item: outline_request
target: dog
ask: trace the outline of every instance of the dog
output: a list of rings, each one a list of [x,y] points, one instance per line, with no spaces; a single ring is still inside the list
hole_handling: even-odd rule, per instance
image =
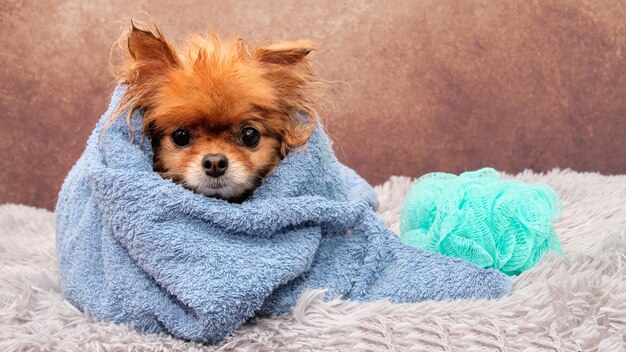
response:
[[[154,153],[153,167],[161,176],[197,193],[238,203],[246,199],[273,171],[287,154],[305,147],[318,119],[318,105],[322,81],[312,70],[309,55],[317,47],[309,40],[267,42],[248,45],[246,41],[238,37],[223,41],[214,33],[191,36],[180,49],[165,38],[161,30],[153,23],[153,31],[144,24],[136,25],[132,20],[130,28],[124,31],[117,45],[122,62],[114,68],[115,79],[127,87],[119,107],[109,122],[119,119],[126,111],[126,121],[130,128],[131,114],[137,110],[143,111],[143,135],[150,139]]]

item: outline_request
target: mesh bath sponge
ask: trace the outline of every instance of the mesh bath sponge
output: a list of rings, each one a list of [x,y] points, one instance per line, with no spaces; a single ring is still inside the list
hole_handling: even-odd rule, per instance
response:
[[[490,167],[476,171],[463,173],[459,176],[443,173],[432,173],[421,177],[414,184],[405,201],[401,215],[401,237],[405,243],[450,256],[464,259],[484,267],[497,269],[508,275],[516,275],[536,265],[543,254],[551,250],[561,254],[561,247],[553,227],[553,220],[559,217],[562,209],[560,200],[553,188],[544,184],[527,184],[499,179],[499,173]]]

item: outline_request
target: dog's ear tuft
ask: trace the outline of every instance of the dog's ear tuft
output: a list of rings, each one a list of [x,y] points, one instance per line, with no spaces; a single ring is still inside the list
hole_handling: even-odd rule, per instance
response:
[[[266,47],[257,49],[254,54],[258,60],[265,63],[284,65],[293,65],[305,61],[308,54],[317,48],[313,42],[306,40],[298,40],[300,41],[284,42],[278,42]]]
[[[180,63],[173,45],[166,40],[163,34],[155,24],[154,32],[150,31],[147,26],[141,24],[138,28],[132,20],[131,22],[131,28],[124,33],[120,41],[120,47],[125,53],[123,69],[119,72],[123,74],[120,78],[128,84],[139,84],[144,83],[149,80],[162,73],[169,68],[178,67]]]

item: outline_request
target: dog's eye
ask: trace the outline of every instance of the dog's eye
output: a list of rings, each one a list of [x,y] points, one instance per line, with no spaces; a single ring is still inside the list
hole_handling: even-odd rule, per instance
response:
[[[187,130],[183,129],[180,129],[175,131],[172,135],[172,139],[176,145],[183,147],[184,146],[188,145],[190,141],[190,134]]]
[[[247,127],[242,130],[241,135],[241,140],[243,144],[247,147],[252,148],[258,145],[258,144],[260,140],[260,135],[259,131],[251,127]]]

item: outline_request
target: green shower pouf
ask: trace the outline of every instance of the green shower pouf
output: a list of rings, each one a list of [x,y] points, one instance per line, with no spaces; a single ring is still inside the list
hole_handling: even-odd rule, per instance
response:
[[[541,257],[549,250],[562,254],[561,247],[553,227],[553,221],[560,216],[562,207],[558,195],[554,189],[544,184],[527,184],[499,179],[499,173],[490,167],[476,171],[463,173],[459,176],[445,173],[433,173],[422,176],[414,184],[405,201],[401,215],[401,237],[405,243],[445,255],[464,259],[483,267],[494,268],[508,275],[516,275],[536,265]]]

